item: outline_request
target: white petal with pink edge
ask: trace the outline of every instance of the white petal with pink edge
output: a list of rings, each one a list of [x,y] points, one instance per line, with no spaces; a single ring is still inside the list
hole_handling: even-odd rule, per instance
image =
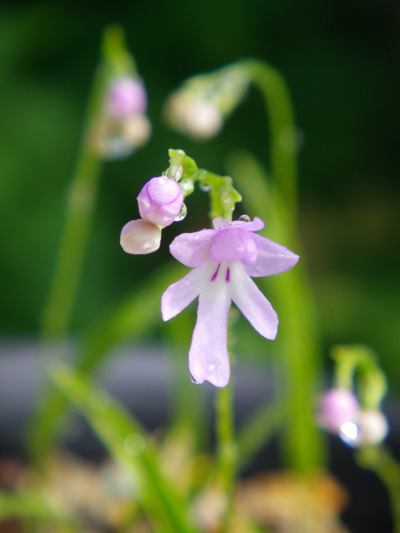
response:
[[[199,303],[197,313],[197,318],[189,354],[189,367],[192,378],[195,382],[200,384],[207,380],[216,387],[225,387],[229,381],[230,373],[229,357],[227,347],[227,321],[231,300],[229,292],[230,284],[226,282],[226,266],[218,274],[215,280],[205,285],[199,296]]]
[[[232,299],[239,309],[256,331],[266,338],[272,340],[276,337],[278,324],[278,318],[276,313],[270,303],[256,285],[246,273],[243,265],[239,262],[235,262],[230,264],[230,291]]]
[[[210,261],[199,267],[194,269],[181,279],[169,286],[162,296],[161,303],[161,311],[163,320],[166,321],[176,316],[190,304],[199,294],[205,284],[209,282],[212,275],[215,269],[215,264]]]

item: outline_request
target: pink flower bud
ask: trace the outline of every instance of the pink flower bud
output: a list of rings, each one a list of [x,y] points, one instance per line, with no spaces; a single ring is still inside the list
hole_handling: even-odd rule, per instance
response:
[[[142,255],[151,253],[155,251],[160,247],[161,235],[161,229],[156,225],[144,220],[132,220],[125,225],[122,229],[120,237],[120,242],[121,246],[126,253],[133,254]]]
[[[115,80],[110,86],[107,97],[107,108],[109,115],[116,119],[125,118],[134,114],[143,113],[147,104],[147,98],[145,89],[143,85],[139,80],[132,77],[127,76]]]
[[[163,226],[167,226],[173,223],[178,216],[183,202],[183,193],[180,186],[176,181],[165,176],[155,177],[145,184],[137,197],[140,215],[144,219],[154,224],[158,224]]]
[[[318,420],[320,425],[327,430],[333,433],[338,433],[342,425],[352,419],[352,418],[359,408],[357,399],[351,391],[344,389],[332,388],[323,395],[319,401],[318,406]]]

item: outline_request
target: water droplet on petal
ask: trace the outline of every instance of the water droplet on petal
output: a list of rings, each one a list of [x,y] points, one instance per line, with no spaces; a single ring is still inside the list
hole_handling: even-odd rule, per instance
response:
[[[200,185],[200,189],[204,192],[209,192],[211,190],[211,186],[208,184],[204,182],[203,181]]]
[[[190,376],[191,382],[195,384],[199,384],[198,380],[197,382],[196,380],[192,375],[191,373]]]
[[[175,219],[176,222],[182,221],[186,216],[187,212],[187,208],[185,204],[186,203],[183,203],[178,214],[178,215]]]
[[[143,244],[143,250],[146,250],[154,247],[155,246],[155,242],[154,239],[147,239]]]
[[[239,217],[239,221],[244,222],[250,222],[250,216],[249,216],[245,214],[244,214]]]
[[[229,220],[225,220],[223,224],[223,227],[227,227],[231,225],[231,221]]]

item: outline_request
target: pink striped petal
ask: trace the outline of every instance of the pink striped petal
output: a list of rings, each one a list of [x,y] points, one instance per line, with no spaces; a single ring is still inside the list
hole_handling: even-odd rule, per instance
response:
[[[254,264],[245,266],[245,270],[248,275],[252,277],[261,277],[281,273],[286,271],[293,267],[299,260],[299,256],[294,253],[285,247],[257,234],[253,234],[252,237],[257,249],[257,258]]]
[[[170,251],[174,258],[183,264],[190,267],[197,267],[199,266],[209,259],[209,249],[212,243],[213,238],[217,233],[217,231],[212,229],[205,229],[200,231],[192,233],[185,233],[178,236],[173,240],[170,246]]]
[[[230,264],[230,279],[231,297],[233,301],[242,313],[247,319],[256,331],[266,338],[271,340],[275,339],[277,333],[278,319],[277,315],[270,303],[247,274],[243,265],[238,262]]]
[[[206,380],[215,386],[220,387],[226,386],[229,380],[230,374],[229,357],[227,347],[227,321],[231,300],[229,294],[229,283],[225,282],[226,274],[226,267],[215,280],[205,285],[199,296],[199,303],[197,313],[197,320],[189,353],[189,367],[193,382],[201,384]]]
[[[205,283],[208,283],[215,269],[215,264],[209,261],[202,266],[194,269],[181,279],[168,287],[162,296],[161,303],[161,311],[163,320],[166,321],[176,316],[190,304],[199,294]]]

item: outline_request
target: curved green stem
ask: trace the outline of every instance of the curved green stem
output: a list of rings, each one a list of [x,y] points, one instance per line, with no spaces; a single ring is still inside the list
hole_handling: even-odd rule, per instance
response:
[[[102,165],[101,157],[88,144],[88,133],[93,123],[100,115],[107,84],[112,77],[131,71],[134,67],[134,62],[130,55],[125,48],[123,30],[117,26],[111,26],[105,30],[102,46],[103,52],[103,60],[97,70],[90,93],[80,149],[68,196],[65,223],[52,282],[43,315],[41,329],[42,337],[44,341],[61,338],[67,333],[81,273],[86,245],[93,215]]]
[[[384,484],[387,490],[391,504],[393,523],[393,533],[400,533],[400,465],[383,445],[375,448],[369,448],[361,449],[354,455],[360,466],[374,471]]]
[[[281,193],[288,210],[295,216],[297,209],[297,182],[298,178],[297,157],[297,149],[293,138],[285,142],[285,137],[293,137],[294,119],[294,113],[289,93],[284,80],[278,71],[268,64],[262,61],[253,59],[247,59],[239,62],[250,82],[254,84],[261,92],[266,110],[268,119],[270,150],[270,167],[271,173]],[[292,149],[287,147],[292,143]]]
[[[313,421],[313,406],[318,385],[317,380],[321,370],[321,352],[315,305],[303,261],[290,271],[275,277],[272,282],[264,277],[260,281],[267,291],[276,295],[272,301],[281,317],[278,336],[274,344],[279,351],[282,368],[281,378],[283,382],[282,398],[286,421],[281,433],[281,446],[286,464],[297,472],[307,474],[321,468],[324,462],[325,455],[321,432],[316,427]],[[249,153],[243,152],[230,160],[231,172],[243,193],[249,211],[258,213],[268,221],[268,236],[299,252],[298,240],[294,230],[293,217],[276,187],[273,193],[268,185],[264,169]]]
[[[80,149],[67,200],[66,212],[63,232],[48,297],[44,309],[41,325],[41,340],[43,344],[43,351],[49,349],[51,341],[60,341],[67,335],[72,313],[83,265],[85,251],[94,211],[102,166],[101,156],[89,146],[88,134],[93,124],[101,115],[105,91],[110,80],[114,77],[133,70],[135,65],[133,60],[125,47],[123,31],[117,25],[105,29],[102,46],[103,57],[95,74],[88,102]],[[39,459],[41,445],[39,428],[47,417],[46,412],[53,411],[51,390],[44,386],[39,408],[35,415],[30,429],[29,446],[36,459]],[[44,367],[45,358],[41,356],[41,363]]]

